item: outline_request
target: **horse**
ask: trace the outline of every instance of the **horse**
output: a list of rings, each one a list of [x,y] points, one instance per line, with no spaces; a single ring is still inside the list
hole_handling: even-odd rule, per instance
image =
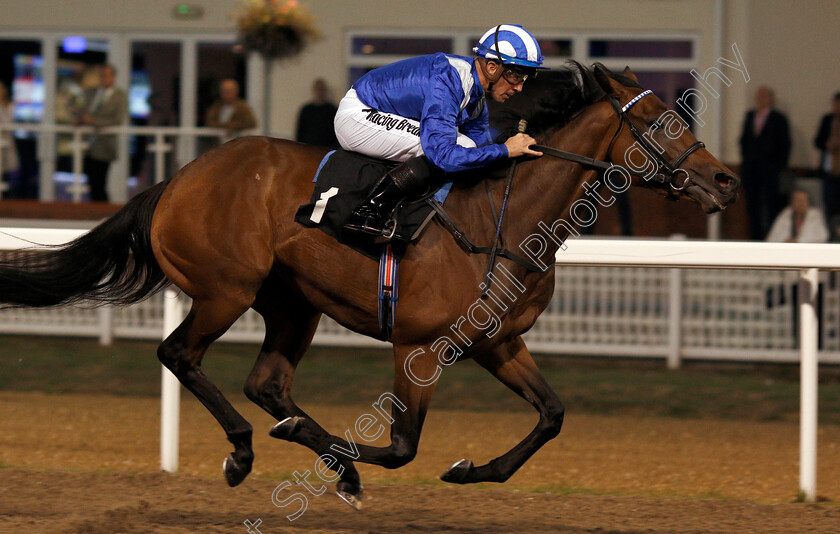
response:
[[[242,483],[254,462],[251,426],[200,369],[205,350],[251,307],[263,317],[267,331],[256,361],[244,384],[244,394],[278,421],[269,434],[313,449],[334,473],[337,494],[355,508],[362,507],[363,487],[354,461],[396,469],[413,460],[436,380],[446,365],[471,358],[535,408],[540,418],[531,432],[514,447],[483,466],[461,459],[440,476],[451,483],[504,482],[562,428],[565,406],[540,373],[522,338],[548,304],[554,291],[553,257],[575,229],[551,222],[567,221],[605,168],[620,169],[632,185],[651,188],[670,198],[689,197],[710,214],[734,202],[739,179],[700,144],[688,129],[662,119],[673,114],[659,98],[645,91],[629,68],[619,75],[598,64],[588,68],[575,62],[530,81],[510,102],[511,114],[492,113],[500,131],[520,118],[528,119],[528,132],[551,153],[465,176],[454,183],[445,206],[453,222],[476,243],[491,243],[495,235],[496,207],[506,201],[504,243],[524,243],[542,230],[548,246],[531,257],[553,267],[534,269],[499,254],[494,287],[486,278],[487,256],[467,253],[440,221],[427,225],[420,240],[408,247],[400,264],[401,299],[392,334],[395,375],[392,393],[383,394],[377,408],[390,425],[390,444],[379,448],[330,434],[292,400],[291,391],[295,369],[311,343],[322,313],[357,333],[377,337],[377,263],[317,230],[293,222],[297,207],[308,202],[313,190],[313,177],[327,150],[266,136],[231,140],[187,164],[171,178],[134,197],[117,214],[74,241],[27,258],[0,263],[0,305],[42,307],[83,302],[133,304],[171,283],[193,299],[185,320],[158,346],[157,357],[218,421],[234,449],[223,461],[223,474],[230,487]],[[660,171],[644,177],[630,155],[640,146]],[[517,183],[506,200],[499,176],[510,170]],[[575,153],[578,159],[553,156]]]

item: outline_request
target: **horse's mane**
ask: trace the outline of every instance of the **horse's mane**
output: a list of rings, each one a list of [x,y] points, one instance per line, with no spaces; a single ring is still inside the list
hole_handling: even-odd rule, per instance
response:
[[[541,73],[532,79],[527,80],[521,93],[515,94],[505,104],[489,103],[491,128],[498,133],[497,142],[502,142],[515,133],[519,120],[525,118],[528,122],[527,132],[535,138],[543,137],[549,132],[563,127],[576,115],[584,109],[604,97],[606,93],[596,79],[595,70],[597,69],[625,86],[641,88],[638,84],[628,77],[610,71],[600,63],[596,63],[590,68],[582,65],[576,61],[569,61],[565,66]]]

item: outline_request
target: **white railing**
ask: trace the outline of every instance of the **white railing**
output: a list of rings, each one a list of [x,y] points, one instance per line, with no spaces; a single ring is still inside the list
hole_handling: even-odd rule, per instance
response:
[[[798,270],[800,274],[798,297],[799,306],[800,368],[801,373],[800,432],[800,492],[808,502],[814,502],[816,495],[818,414],[817,410],[818,368],[818,319],[816,313],[816,304],[820,269],[836,271],[840,269],[840,246],[824,244],[802,244],[719,242],[602,240],[579,240],[570,245],[568,250],[557,252],[557,264],[591,266],[661,267],[684,268],[732,268]]]
[[[796,310],[793,295],[797,274],[785,271],[596,267],[568,266],[555,270],[555,296],[526,338],[531,351],[554,354],[645,357],[666,359],[670,367],[678,367],[682,358],[768,362],[798,362],[796,331],[793,327]],[[158,296],[126,308],[30,310],[26,309],[0,311],[0,333],[99,337],[104,343],[113,338],[158,339],[163,323],[163,296]],[[840,363],[840,273],[822,273],[821,363]],[[350,346],[386,346],[380,342],[348,331],[328,318],[324,318],[314,340],[316,344]],[[221,341],[261,343],[264,335],[264,325],[259,315],[250,310],[225,335]],[[80,234],[83,230],[64,230],[5,228],[5,232],[36,243],[54,243]],[[0,250],[26,247],[25,241],[0,234]],[[626,240],[629,249],[646,246],[643,241]],[[590,240],[575,240],[575,249]],[[762,247],[767,245],[739,243],[738,247],[755,245]]]
[[[557,255],[555,296],[526,339],[533,352],[653,357],[665,358],[672,369],[679,366],[681,358],[802,362],[801,490],[812,501],[816,490],[816,378],[818,361],[840,364],[840,282],[834,283],[840,269],[840,245],[825,245],[679,241],[579,239],[569,243],[569,249]],[[143,303],[118,310],[5,310],[0,313],[0,333],[26,333],[98,336],[105,343],[115,336],[157,339],[181,320],[163,312],[165,296],[158,296]],[[59,244],[81,234],[81,230],[2,228],[0,232],[0,250],[13,250],[25,245],[19,238],[42,244]],[[350,332],[324,317],[313,342],[349,346],[386,346],[380,342]],[[253,310],[242,317],[221,340],[260,343],[265,328]],[[819,269],[823,271],[822,339],[817,339],[818,323],[814,308]],[[797,282],[795,274],[785,271],[801,271],[805,283],[799,291],[799,306],[793,303],[792,291]],[[799,353],[793,318],[799,311]],[[173,466],[170,451],[166,465]],[[826,349],[818,354],[818,342]]]
[[[4,132],[29,132],[38,133],[42,141],[45,135],[54,140],[59,135],[70,136],[72,140],[66,145],[71,151],[73,182],[67,186],[66,192],[70,194],[73,202],[81,202],[84,194],[89,190],[83,179],[83,162],[85,150],[89,147],[86,140],[91,134],[148,137],[153,142],[146,145],[146,150],[152,154],[154,159],[154,180],[159,183],[168,177],[166,173],[166,159],[169,153],[180,151],[177,160],[186,164],[197,156],[194,145],[178,148],[175,144],[167,141],[173,138],[193,141],[199,138],[210,138],[222,142],[230,137],[227,130],[219,128],[169,126],[116,126],[100,128],[62,124],[45,124],[10,123],[0,125],[0,168],[3,168],[3,147],[7,141]],[[238,135],[256,134],[257,130],[238,131]],[[8,188],[8,184],[3,183],[0,177],[0,192]],[[47,156],[54,160],[58,153]],[[54,141],[46,146],[57,146]]]

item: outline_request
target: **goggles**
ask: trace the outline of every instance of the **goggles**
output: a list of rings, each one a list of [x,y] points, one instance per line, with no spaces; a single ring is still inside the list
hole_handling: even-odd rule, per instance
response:
[[[502,75],[507,82],[512,85],[517,85],[526,81],[529,77],[529,75],[521,71],[510,68],[504,68]]]

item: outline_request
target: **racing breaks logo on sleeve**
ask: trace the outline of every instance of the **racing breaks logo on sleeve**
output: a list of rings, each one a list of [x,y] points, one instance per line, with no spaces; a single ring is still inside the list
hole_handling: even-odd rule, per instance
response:
[[[387,131],[395,130],[404,131],[415,136],[419,136],[420,127],[408,119],[401,117],[383,113],[371,108],[367,108],[362,110],[366,115],[366,120],[374,124],[385,127]]]

